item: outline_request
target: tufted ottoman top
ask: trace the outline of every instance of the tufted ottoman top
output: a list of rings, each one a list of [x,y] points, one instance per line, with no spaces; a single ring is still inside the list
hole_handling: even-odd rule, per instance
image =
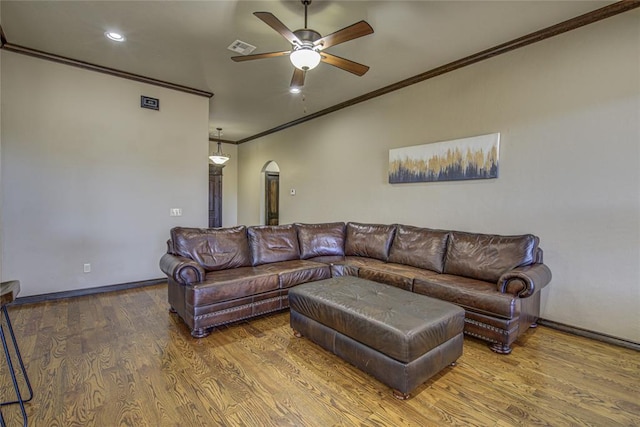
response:
[[[401,362],[408,363],[463,332],[464,324],[464,310],[456,305],[380,283],[349,276],[343,276],[299,285],[289,290],[289,302],[291,309],[382,353]]]

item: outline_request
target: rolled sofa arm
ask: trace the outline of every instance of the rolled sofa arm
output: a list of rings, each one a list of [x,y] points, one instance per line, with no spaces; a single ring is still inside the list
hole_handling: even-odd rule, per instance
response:
[[[191,259],[166,253],[161,257],[160,264],[161,270],[168,276],[172,278],[178,283],[187,285],[204,281],[205,272],[201,265]]]
[[[517,293],[520,298],[526,298],[545,287],[550,282],[552,275],[550,269],[544,264],[533,264],[526,266],[516,268],[504,274],[498,279],[497,290],[502,293],[506,293],[510,282],[517,280],[523,284],[524,288]]]

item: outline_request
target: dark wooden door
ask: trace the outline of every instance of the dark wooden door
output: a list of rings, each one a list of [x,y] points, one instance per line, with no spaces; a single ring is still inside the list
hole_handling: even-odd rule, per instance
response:
[[[221,166],[210,164],[209,167],[209,226],[210,228],[222,226],[222,170],[223,166]]]
[[[265,218],[267,225],[279,225],[279,173],[275,172],[265,172],[265,181],[266,185],[265,198],[265,205],[266,209]]]

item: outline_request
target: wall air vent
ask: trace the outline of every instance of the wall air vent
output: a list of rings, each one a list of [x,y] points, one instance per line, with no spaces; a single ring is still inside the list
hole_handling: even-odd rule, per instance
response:
[[[234,52],[238,53],[242,55],[247,55],[254,51],[257,48],[245,42],[239,40],[235,40],[229,47],[228,45],[228,49]]]

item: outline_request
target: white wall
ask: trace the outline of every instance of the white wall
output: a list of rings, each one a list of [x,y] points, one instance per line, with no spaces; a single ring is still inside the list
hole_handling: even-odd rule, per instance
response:
[[[2,51],[2,110],[2,189],[2,280],[21,279],[23,296],[153,279],[164,277],[158,266],[171,227],[176,225],[207,226],[208,162],[208,99],[141,83]],[[140,95],[160,98],[160,111],[140,109]],[[170,208],[182,208],[183,217],[169,217]],[[83,263],[91,263],[92,273],[83,273]]]
[[[281,224],[297,221],[318,222],[335,220],[411,224],[429,227],[506,234],[533,233],[540,236],[546,262],[553,272],[553,281],[543,293],[542,318],[638,342],[640,340],[640,11],[630,12],[421,83],[240,146],[239,201],[239,223],[252,224],[259,222],[260,190],[256,184],[265,161],[274,159],[280,167],[281,196]],[[392,185],[387,182],[388,149],[484,134],[501,132],[499,179],[478,181]],[[289,196],[289,188],[297,189],[297,196]]]

